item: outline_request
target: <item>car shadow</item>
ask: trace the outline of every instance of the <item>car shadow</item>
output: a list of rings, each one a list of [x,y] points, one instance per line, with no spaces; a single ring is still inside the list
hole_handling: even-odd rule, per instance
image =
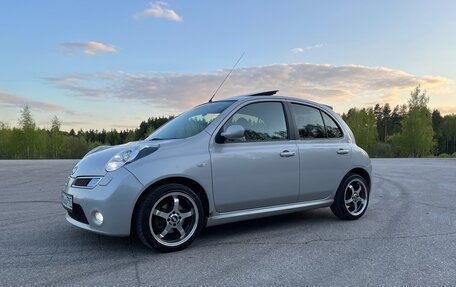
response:
[[[255,219],[215,226],[204,229],[197,240],[205,243],[221,239],[226,240],[233,239],[250,234],[257,236],[266,236],[270,233],[287,231],[295,229],[310,228],[310,227],[321,226],[321,223],[326,222],[324,223],[340,221],[331,213],[330,208],[318,209],[298,212]]]
[[[305,228],[307,229],[320,227],[322,223],[333,223],[339,220],[331,213],[328,208],[319,209],[280,215],[232,223],[205,228],[190,247],[202,247],[207,245],[216,244],[220,242],[235,241],[245,236],[268,238],[277,233],[283,234],[292,230]],[[161,254],[158,252],[145,247],[135,235],[128,237],[112,237],[93,233],[74,227],[68,226],[67,236],[71,238],[78,238],[78,244],[84,249],[91,248],[100,250],[101,245],[103,251],[115,253],[122,253],[129,249],[136,254],[143,254],[141,257],[153,254]]]

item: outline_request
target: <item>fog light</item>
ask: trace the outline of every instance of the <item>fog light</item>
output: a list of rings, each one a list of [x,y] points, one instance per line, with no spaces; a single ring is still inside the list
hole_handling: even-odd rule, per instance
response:
[[[102,214],[101,213],[97,211],[97,213],[96,211],[94,215],[95,219],[96,220],[94,220],[97,225],[101,225],[102,224],[104,219]]]

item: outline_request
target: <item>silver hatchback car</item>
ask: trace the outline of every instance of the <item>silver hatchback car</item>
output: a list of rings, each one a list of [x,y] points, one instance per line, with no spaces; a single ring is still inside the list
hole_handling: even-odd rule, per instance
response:
[[[236,97],[202,104],[180,115],[157,130],[144,140],[116,146],[102,146],[91,151],[76,165],[62,194],[62,203],[67,211],[67,220],[75,226],[105,235],[128,236],[134,232],[145,245],[166,252],[180,250],[189,245],[204,227],[315,208],[329,207],[337,217],[347,220],[358,219],[364,214],[368,205],[371,186],[371,163],[367,153],[356,145],[352,132],[342,119],[328,106],[305,100],[287,97],[272,96],[277,91],[273,91]]]

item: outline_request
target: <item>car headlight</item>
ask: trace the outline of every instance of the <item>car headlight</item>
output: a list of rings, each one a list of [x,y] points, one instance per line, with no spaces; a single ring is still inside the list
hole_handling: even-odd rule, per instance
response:
[[[126,164],[132,162],[148,155],[156,151],[160,147],[156,146],[136,145],[128,149],[118,153],[111,158],[106,165],[106,171],[110,172],[116,170],[120,168]]]

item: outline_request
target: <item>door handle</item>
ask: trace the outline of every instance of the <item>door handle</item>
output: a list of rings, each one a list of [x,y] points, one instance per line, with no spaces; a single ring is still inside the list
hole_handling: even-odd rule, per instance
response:
[[[342,148],[338,150],[337,153],[338,154],[343,155],[344,154],[348,154],[349,152],[349,150],[347,149],[342,149]]]
[[[295,156],[295,152],[290,151],[286,150],[285,150],[281,152],[280,155],[282,157],[290,157]]]

